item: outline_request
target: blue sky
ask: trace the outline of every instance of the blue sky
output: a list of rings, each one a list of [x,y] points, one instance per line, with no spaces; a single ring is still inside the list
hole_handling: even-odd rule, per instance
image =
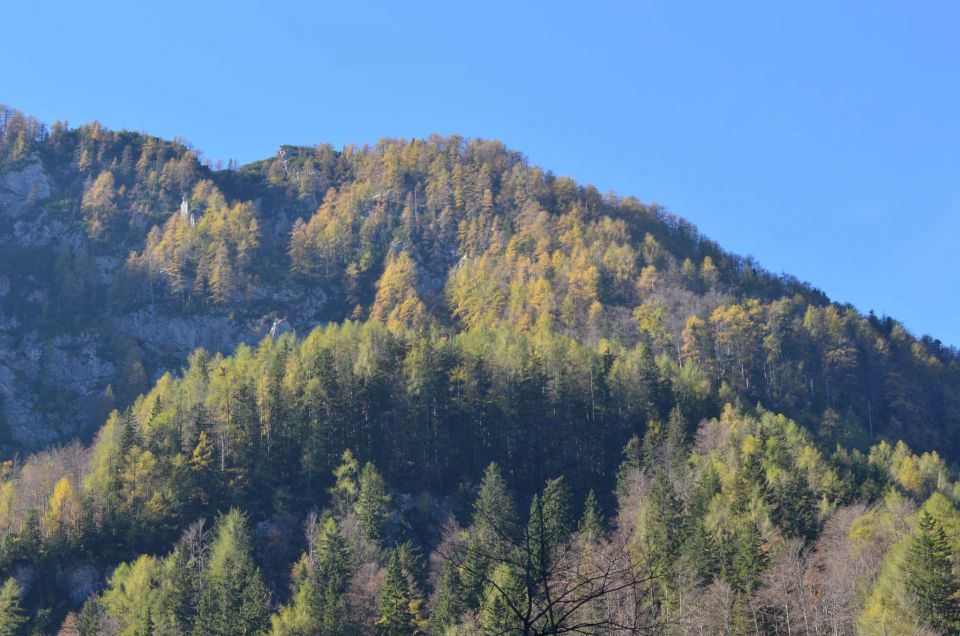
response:
[[[212,159],[247,161],[271,155],[280,144],[372,142],[383,136],[417,137],[435,133],[498,138],[544,167],[601,189],[654,201],[687,218],[729,250],[754,256],[769,270],[791,273],[816,285],[837,300],[902,320],[911,330],[960,346],[960,272],[956,264],[960,229],[960,2],[806,2],[802,3],[638,1],[618,3],[450,2],[194,2],[7,3],[0,49],[0,101],[47,120],[90,121],[187,139]]]

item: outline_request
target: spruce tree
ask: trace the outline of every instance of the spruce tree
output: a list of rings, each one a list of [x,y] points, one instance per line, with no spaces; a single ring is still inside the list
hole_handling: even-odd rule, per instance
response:
[[[579,530],[587,541],[596,542],[603,536],[604,530],[604,520],[601,512],[593,489],[588,492],[585,502],[583,513],[579,526]]]
[[[350,621],[345,596],[350,579],[349,560],[346,543],[335,520],[328,516],[321,523],[310,552],[304,555],[295,568],[293,590],[291,603],[272,618],[272,635],[277,636],[312,635],[331,636],[349,632]]]
[[[473,521],[463,560],[461,571],[461,580],[468,605],[474,608],[480,603],[490,574],[498,561],[505,559],[514,547],[511,542],[522,531],[511,495],[497,465],[492,462],[486,469],[474,506]]]
[[[389,507],[391,499],[386,490],[384,480],[373,464],[368,462],[364,467],[359,477],[359,493],[354,509],[361,529],[365,537],[371,542],[378,543],[383,540],[387,520],[389,516]]]
[[[207,567],[203,579],[203,585],[194,632],[196,636],[205,635],[226,636],[259,634],[267,627],[269,616],[269,593],[263,581],[259,570],[253,561],[251,542],[244,515],[234,508],[219,520]]]
[[[445,562],[441,567],[440,574],[433,597],[433,606],[430,615],[429,633],[433,636],[443,636],[450,627],[456,625],[460,616],[466,611],[467,606],[463,588],[456,568],[449,562]]]
[[[525,633],[523,617],[527,598],[526,588],[523,581],[513,568],[506,564],[500,564],[494,571],[486,588],[478,617],[482,633],[487,634],[508,634]]]
[[[960,583],[954,573],[952,554],[943,528],[926,510],[919,515],[918,532],[911,542],[905,566],[906,587],[912,598],[917,615],[922,624],[942,633],[955,633],[960,625],[960,606],[957,596],[960,591]]]
[[[565,479],[561,476],[555,479],[548,480],[543,491],[542,502],[546,533],[553,548],[565,541],[576,527],[571,503],[572,495]]]
[[[77,614],[76,623],[76,628],[79,636],[96,636],[100,630],[100,623],[102,612],[102,608],[96,595],[92,595],[86,600]]]
[[[473,529],[493,540],[500,541],[495,537],[510,536],[515,535],[519,528],[519,522],[513,500],[497,465],[492,462],[487,468],[483,477],[477,498],[474,504]]]
[[[755,523],[748,521],[739,533],[732,561],[732,578],[731,582],[736,590],[748,593],[755,587],[761,570],[766,566],[768,558],[763,549],[763,540]]]
[[[384,636],[407,636],[415,633],[415,615],[411,607],[414,600],[405,574],[401,566],[399,551],[393,550],[388,566],[380,603],[380,617],[377,622],[378,633]]]
[[[188,546],[181,541],[176,544],[173,550],[164,560],[162,564],[161,580],[163,615],[161,619],[164,625],[169,625],[178,633],[189,633],[196,618],[196,600],[200,583],[196,567],[192,560]]]

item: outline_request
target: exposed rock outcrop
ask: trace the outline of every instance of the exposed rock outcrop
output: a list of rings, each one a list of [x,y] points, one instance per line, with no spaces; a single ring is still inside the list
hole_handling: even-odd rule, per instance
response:
[[[44,200],[51,196],[51,188],[48,176],[39,160],[34,160],[20,169],[0,174],[0,213],[14,218],[19,216],[29,208],[32,203]]]

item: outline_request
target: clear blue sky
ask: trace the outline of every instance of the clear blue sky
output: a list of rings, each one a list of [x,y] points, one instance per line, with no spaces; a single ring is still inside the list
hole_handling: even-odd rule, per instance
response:
[[[658,1],[562,3],[496,2],[193,2],[62,3],[14,2],[4,6],[0,59],[0,101],[47,120],[89,121],[185,138],[212,159],[251,160],[271,155],[280,144],[371,142],[383,136],[420,137],[433,132],[500,139],[544,167],[600,188],[657,202],[692,221],[729,250],[755,256],[768,270],[789,272],[819,287],[838,300],[900,319],[913,331],[960,346],[960,245],[960,2],[702,2]]]

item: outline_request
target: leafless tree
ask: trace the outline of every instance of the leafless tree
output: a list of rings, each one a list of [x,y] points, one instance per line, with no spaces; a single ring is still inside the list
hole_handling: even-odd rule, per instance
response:
[[[660,627],[644,610],[643,591],[652,579],[651,575],[639,571],[631,561],[624,533],[614,532],[611,539],[591,538],[577,532],[567,538],[550,529],[550,525],[541,519],[525,525],[516,521],[505,522],[490,515],[483,508],[477,508],[476,513],[493,540],[501,545],[499,549],[490,548],[491,542],[471,540],[471,533],[462,531],[447,533],[437,552],[461,571],[480,581],[490,593],[497,594],[517,623],[516,633],[526,636],[568,634],[633,634],[656,633]],[[525,594],[511,594],[493,575],[491,563],[506,565],[519,574]]]

